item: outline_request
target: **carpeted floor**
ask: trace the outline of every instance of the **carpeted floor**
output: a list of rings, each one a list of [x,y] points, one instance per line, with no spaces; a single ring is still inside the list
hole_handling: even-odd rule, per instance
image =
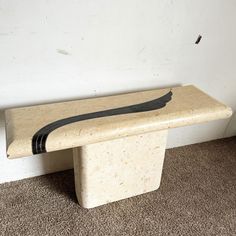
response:
[[[236,235],[236,137],[167,150],[161,187],[156,191],[89,210],[83,209],[77,204],[74,188],[73,174],[72,170],[10,183],[0,185],[0,235],[109,235],[224,235]]]

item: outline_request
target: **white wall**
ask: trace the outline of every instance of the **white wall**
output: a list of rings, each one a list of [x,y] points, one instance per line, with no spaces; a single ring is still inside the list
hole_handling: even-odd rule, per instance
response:
[[[72,1],[60,0],[0,0],[0,109],[25,105],[87,97],[175,85],[194,84],[236,110],[235,90],[236,86],[236,32],[235,28],[236,16],[236,0],[201,0],[197,1],[173,0],[113,0],[77,0]],[[71,150],[62,152],[25,158],[15,160],[7,160],[5,152],[5,140],[3,112],[1,112],[0,121],[0,182],[10,181],[60,170],[72,168]],[[219,138],[236,135],[236,115],[230,122],[226,120],[172,130],[170,132],[168,146],[172,147]],[[203,36],[200,43],[196,45],[195,42],[199,34]]]

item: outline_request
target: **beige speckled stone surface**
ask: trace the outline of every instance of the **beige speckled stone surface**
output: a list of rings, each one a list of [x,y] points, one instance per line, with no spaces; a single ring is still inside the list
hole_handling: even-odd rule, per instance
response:
[[[164,131],[152,132],[140,135],[126,137],[124,138],[87,145],[78,148],[74,148],[74,167],[76,192],[79,203],[82,207],[91,208],[111,202],[123,199],[144,193],[155,190],[159,187],[160,183],[165,151],[167,135],[167,130]]]
[[[58,128],[49,134],[46,144],[46,149],[48,152],[81,146],[113,139],[154,131],[194,124],[224,118],[231,116],[232,112],[230,108],[212,98],[200,90],[193,86],[180,87],[172,88],[172,100],[163,108],[151,111],[136,113],[111,116],[81,121],[66,125]],[[163,89],[159,90],[155,90],[104,97],[67,102],[12,109],[6,110],[7,154],[9,158],[14,158],[32,155],[32,137],[38,130],[52,122],[69,117],[78,115],[136,104],[152,100],[162,96],[170,91],[170,89]]]
[[[105,97],[28,107],[6,110],[7,155],[10,159],[40,153],[72,148],[74,152],[74,164],[76,192],[80,205],[86,208],[90,208],[147,192],[157,189],[160,184],[163,163],[166,144],[167,130],[171,128],[199,123],[208,121],[230,117],[233,112],[230,108],[212,98],[194,86],[186,86],[169,89],[153,90]]]

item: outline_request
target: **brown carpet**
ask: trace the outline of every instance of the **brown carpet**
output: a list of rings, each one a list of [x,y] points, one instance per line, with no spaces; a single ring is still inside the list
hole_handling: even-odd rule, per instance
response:
[[[161,187],[156,191],[89,210],[83,209],[77,204],[74,188],[73,170],[58,173],[0,185],[0,235],[119,235],[236,235],[236,137],[167,150]]]

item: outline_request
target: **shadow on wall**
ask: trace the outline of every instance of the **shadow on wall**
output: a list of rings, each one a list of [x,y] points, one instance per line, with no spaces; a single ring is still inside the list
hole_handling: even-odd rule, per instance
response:
[[[229,122],[224,134],[225,137],[231,137],[236,135],[236,112],[234,112]]]
[[[72,149],[65,150],[52,152],[33,156],[15,159],[8,159],[6,153],[6,143],[5,122],[4,111],[0,109],[0,183],[21,179],[45,174],[65,170],[74,168],[73,167]]]

